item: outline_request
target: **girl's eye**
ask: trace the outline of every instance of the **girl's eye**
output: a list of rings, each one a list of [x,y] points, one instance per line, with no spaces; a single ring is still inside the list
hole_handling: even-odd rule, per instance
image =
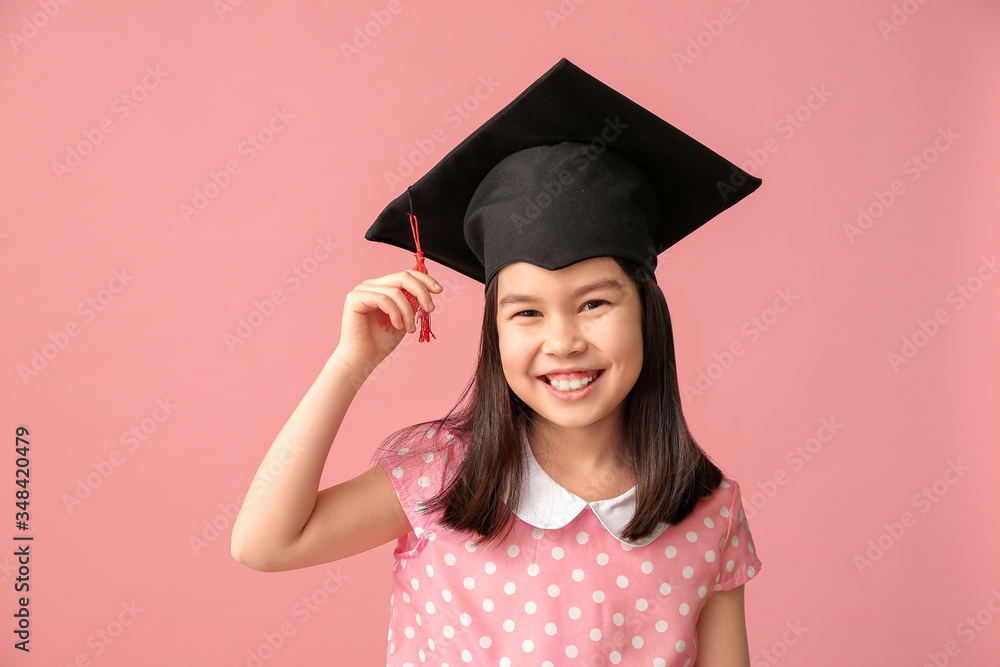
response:
[[[605,300],[592,300],[585,303],[584,305],[587,306],[591,304],[606,304],[611,303]],[[533,310],[526,310],[513,314],[515,318],[526,314],[527,313],[536,313],[539,311]]]

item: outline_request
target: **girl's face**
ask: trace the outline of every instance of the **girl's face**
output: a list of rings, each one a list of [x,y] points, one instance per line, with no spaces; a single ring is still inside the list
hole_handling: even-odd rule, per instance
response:
[[[556,427],[574,429],[592,426],[617,426],[625,398],[639,377],[643,359],[641,320],[642,310],[638,292],[631,279],[611,256],[583,260],[554,272],[523,262],[507,265],[498,272],[498,303],[497,322],[500,354],[506,379],[513,392],[532,409],[538,417]],[[553,374],[572,383],[568,391],[560,391],[545,379]],[[596,376],[590,383],[577,389],[577,383]]]

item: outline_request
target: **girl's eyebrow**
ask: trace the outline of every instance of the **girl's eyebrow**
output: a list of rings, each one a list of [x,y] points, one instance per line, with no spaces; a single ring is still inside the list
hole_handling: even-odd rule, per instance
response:
[[[611,288],[621,292],[624,288],[623,285],[616,279],[609,277],[605,277],[582,285],[575,290],[571,295],[572,298],[577,298],[585,294],[605,288]],[[509,293],[501,298],[497,306],[502,309],[507,306],[518,304],[533,303],[537,303],[542,300],[538,297],[530,294],[516,293]]]

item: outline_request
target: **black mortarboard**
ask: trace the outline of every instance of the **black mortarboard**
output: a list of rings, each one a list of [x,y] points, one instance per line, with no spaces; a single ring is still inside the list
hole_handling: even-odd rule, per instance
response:
[[[414,184],[387,205],[364,236],[369,240],[391,244],[418,253],[418,267],[423,271],[422,255],[487,285],[504,265],[522,260],[552,271],[591,257],[614,256],[630,259],[653,274],[659,254],[756,189],[762,182],[564,58],[452,150]],[[419,231],[413,216],[420,216]]]

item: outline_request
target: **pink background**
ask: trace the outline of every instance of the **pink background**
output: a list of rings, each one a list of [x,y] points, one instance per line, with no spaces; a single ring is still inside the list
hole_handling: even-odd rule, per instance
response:
[[[0,474],[0,662],[4,665],[253,665],[282,666],[384,663],[393,543],[333,564],[279,574],[255,573],[229,556],[230,521],[264,453],[337,344],[345,294],[364,279],[412,267],[412,254],[363,240],[368,225],[402,186],[390,187],[384,178],[439,127],[447,139],[406,179],[408,184],[563,56],[763,178],[762,189],[662,256],[657,274],[674,316],[680,383],[703,390],[685,396],[685,411],[697,440],[743,488],[764,570],[747,588],[747,622],[754,665],[987,665],[1000,653],[1000,533],[996,528],[1000,278],[996,156],[1000,150],[1000,7],[986,0],[919,2],[717,0],[697,3],[523,2],[133,3],[8,0],[1,5],[0,278],[4,314]],[[381,439],[400,426],[440,416],[454,403],[474,364],[482,306],[482,286],[430,261],[430,271],[446,285],[432,319],[437,341],[418,345],[410,335],[362,388],[340,432],[321,483],[325,487],[361,473]],[[18,424],[31,430],[31,654],[14,651],[14,438]],[[267,312],[237,345],[226,341],[258,309]],[[374,35],[351,55],[342,50],[367,28]],[[849,239],[861,207],[872,221]],[[772,310],[779,293],[792,294],[791,306]],[[192,216],[197,191],[211,195]]]

